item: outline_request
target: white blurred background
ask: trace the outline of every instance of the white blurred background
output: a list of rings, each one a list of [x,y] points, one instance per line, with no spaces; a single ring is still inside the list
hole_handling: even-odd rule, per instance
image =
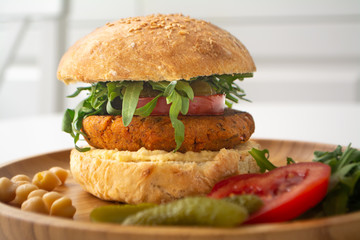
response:
[[[352,142],[360,147],[360,0],[166,0],[7,0],[0,0],[0,147],[5,150],[9,145],[8,156],[14,157],[14,144],[22,144],[19,139],[35,136],[47,139],[34,139],[31,146],[24,140],[28,149],[22,148],[24,154],[46,151],[73,145],[71,138],[60,132],[62,111],[68,107],[74,108],[78,100],[69,100],[64,97],[73,92],[76,86],[66,86],[56,79],[57,65],[63,53],[78,39],[104,24],[120,18],[157,13],[180,13],[209,21],[229,31],[243,42],[253,57],[257,66],[257,71],[252,79],[239,83],[253,103],[240,103],[234,107],[253,113],[257,127],[254,137],[277,138],[287,138],[341,144]]]
[[[223,0],[219,1],[211,0],[129,0],[125,1],[115,0],[1,0],[0,8],[0,119],[63,111],[67,107],[75,107],[64,96],[73,91],[74,86],[65,86],[56,79],[56,71],[59,59],[66,49],[78,39],[110,21],[125,17],[158,13],[180,13],[207,20],[229,31],[244,43],[254,58],[258,69],[253,78],[240,83],[253,103],[294,102],[308,103],[321,102],[360,102],[360,0],[354,0]]]

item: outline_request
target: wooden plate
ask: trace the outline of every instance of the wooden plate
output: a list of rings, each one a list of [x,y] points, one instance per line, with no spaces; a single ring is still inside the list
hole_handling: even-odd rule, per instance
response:
[[[89,222],[89,213],[93,208],[110,203],[100,200],[86,193],[70,177],[65,186],[55,189],[72,198],[77,211],[74,220],[65,219],[21,211],[17,208],[0,203],[0,239],[24,240],[41,239],[49,240],[56,239],[78,239],[97,240],[102,239],[106,240],[135,239],[144,239],[148,240],[155,239],[204,239],[208,240],[215,239],[280,239],[304,239],[308,240],[317,239],[356,239],[360,221],[360,212],[329,218],[273,224],[266,224],[247,226],[229,229],[220,228],[180,227],[147,227],[125,226],[113,224],[102,224]],[[270,150],[271,159],[276,165],[284,164],[287,155],[298,161],[312,161],[314,150],[332,150],[337,146],[317,143],[257,139],[261,146]],[[0,167],[0,176],[12,177],[17,174],[26,174],[30,176],[54,166],[69,168],[69,150],[65,150],[20,160]]]

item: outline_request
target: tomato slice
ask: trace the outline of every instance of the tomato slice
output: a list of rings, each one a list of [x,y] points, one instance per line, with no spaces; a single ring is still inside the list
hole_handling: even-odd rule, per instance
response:
[[[189,102],[189,109],[187,115],[221,115],[224,113],[225,103],[225,94],[215,94],[217,95],[201,96],[195,96],[193,100]],[[157,104],[151,114],[152,115],[168,115],[171,104],[166,104],[166,97],[161,97],[157,99]],[[139,98],[137,108],[141,107],[145,105],[154,98],[148,97]]]
[[[216,184],[208,196],[214,198],[223,198],[235,194],[254,194],[260,197],[265,204],[247,220],[246,223],[254,223],[277,222],[290,220],[300,215],[321,201],[326,194],[328,186],[331,170],[329,166],[325,164],[316,162],[310,162],[308,163],[298,163],[280,167],[263,174],[247,174],[235,176],[224,180]]]

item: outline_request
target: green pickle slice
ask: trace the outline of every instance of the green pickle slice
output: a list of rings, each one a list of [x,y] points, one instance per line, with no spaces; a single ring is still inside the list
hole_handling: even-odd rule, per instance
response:
[[[216,94],[216,92],[210,85],[210,84],[204,81],[200,80],[196,80],[191,82],[190,81],[190,85],[193,90],[195,96],[207,96],[211,95]]]
[[[133,205],[124,204],[114,205],[108,205],[95,208],[90,214],[90,220],[94,222],[103,222],[122,223],[125,219],[131,215],[133,215],[140,211],[157,206],[156,204],[148,203],[141,203],[143,204]]]
[[[239,225],[246,220],[249,215],[259,209],[263,204],[261,199],[254,195],[235,195],[230,197],[221,199],[214,199],[206,197],[189,197],[168,203],[158,205],[150,203],[144,203],[136,205],[121,204],[117,205],[109,205],[96,208],[90,213],[90,219],[95,222],[106,222],[121,223],[124,225],[190,225],[203,226],[226,227],[231,227]]]
[[[126,218],[123,223],[125,225],[190,225],[205,226],[228,227],[236,226],[245,221],[248,216],[248,212],[246,208],[238,204],[226,201],[204,197],[188,197],[176,201],[154,207],[137,213]]]
[[[247,209],[248,213],[251,214],[255,212],[262,207],[263,203],[263,201],[258,196],[254,195],[232,195],[232,196],[225,198],[221,199],[223,200],[237,204],[243,206]]]

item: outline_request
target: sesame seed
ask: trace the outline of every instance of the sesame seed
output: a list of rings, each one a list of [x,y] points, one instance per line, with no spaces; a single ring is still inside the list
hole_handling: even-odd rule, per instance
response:
[[[117,74],[117,72],[112,69],[111,68],[110,73],[112,76],[116,76]]]
[[[179,33],[180,35],[184,35],[189,34],[189,32],[184,30],[180,30]]]

